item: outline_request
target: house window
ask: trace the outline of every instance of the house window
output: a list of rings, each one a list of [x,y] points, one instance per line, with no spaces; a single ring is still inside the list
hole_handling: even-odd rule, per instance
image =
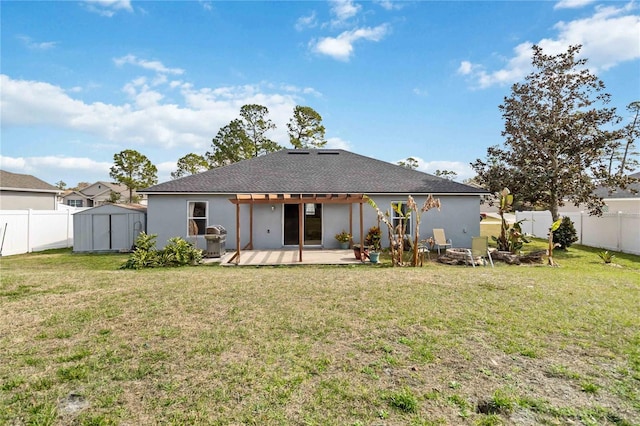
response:
[[[188,214],[187,227],[189,236],[204,235],[206,231],[207,223],[207,202],[199,201],[188,201]]]
[[[392,202],[392,209],[391,216],[394,229],[394,233],[399,233],[399,226],[404,224],[404,235],[411,235],[412,233],[411,218],[405,218],[407,211],[407,206],[406,202]],[[397,211],[398,209],[401,213],[401,214]]]
[[[73,207],[83,207],[83,200],[67,200],[67,205]]]

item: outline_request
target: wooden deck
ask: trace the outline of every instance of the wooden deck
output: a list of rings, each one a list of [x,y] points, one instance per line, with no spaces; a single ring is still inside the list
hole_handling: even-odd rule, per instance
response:
[[[303,265],[307,264],[324,265],[336,265],[359,264],[362,262],[356,259],[352,249],[345,250],[305,249],[302,254],[302,262],[299,261],[299,253],[298,249],[282,249],[280,250],[245,250],[241,251],[240,260],[240,266],[281,265]],[[205,263],[212,262],[219,262],[223,265],[236,266],[235,259],[232,263],[228,263],[235,253],[235,251],[228,251],[222,258],[204,259]]]

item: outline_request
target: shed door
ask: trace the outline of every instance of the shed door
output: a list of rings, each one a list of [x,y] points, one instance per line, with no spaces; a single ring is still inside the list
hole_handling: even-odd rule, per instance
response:
[[[126,214],[115,214],[111,215],[105,214],[101,215],[97,214],[93,216],[93,250],[109,250],[130,249],[132,244],[129,239],[128,220]]]
[[[111,217],[111,249],[130,249],[133,244],[129,237],[130,237],[128,227],[128,218],[126,214],[112,214]]]
[[[92,216],[92,227],[93,239],[92,250],[110,250],[110,215],[103,215],[96,214]]]

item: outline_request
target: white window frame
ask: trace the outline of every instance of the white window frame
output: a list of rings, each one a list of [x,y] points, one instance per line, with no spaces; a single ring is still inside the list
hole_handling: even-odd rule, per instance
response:
[[[83,200],[77,200],[69,199],[71,200],[67,200],[67,205],[71,207],[83,207]]]
[[[405,219],[399,216],[398,215],[394,208],[393,210],[393,205],[399,205],[403,206],[402,210],[406,213],[407,205],[407,201],[392,201],[391,216],[391,222],[393,226],[393,231],[395,235],[397,225],[398,225],[400,220]],[[413,222],[414,218],[410,217],[407,221],[407,225],[405,228],[405,236],[413,237]]]
[[[186,235],[189,237],[196,237],[201,235],[205,235],[208,224],[209,210],[209,205],[208,201],[202,200],[187,200],[187,206]],[[204,204],[204,211],[203,215],[195,215],[200,213],[195,211],[198,203]],[[192,234],[192,220],[198,227],[197,234]],[[199,223],[201,224],[204,220],[204,226],[200,229],[202,227],[197,224]]]

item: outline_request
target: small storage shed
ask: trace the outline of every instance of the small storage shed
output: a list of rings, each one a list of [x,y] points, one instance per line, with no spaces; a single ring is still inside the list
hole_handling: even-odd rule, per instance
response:
[[[146,207],[138,204],[107,204],[88,209],[74,214],[73,223],[74,228],[73,247],[74,252],[128,251],[132,249],[136,239],[141,232],[146,232],[146,219],[147,211]]]

